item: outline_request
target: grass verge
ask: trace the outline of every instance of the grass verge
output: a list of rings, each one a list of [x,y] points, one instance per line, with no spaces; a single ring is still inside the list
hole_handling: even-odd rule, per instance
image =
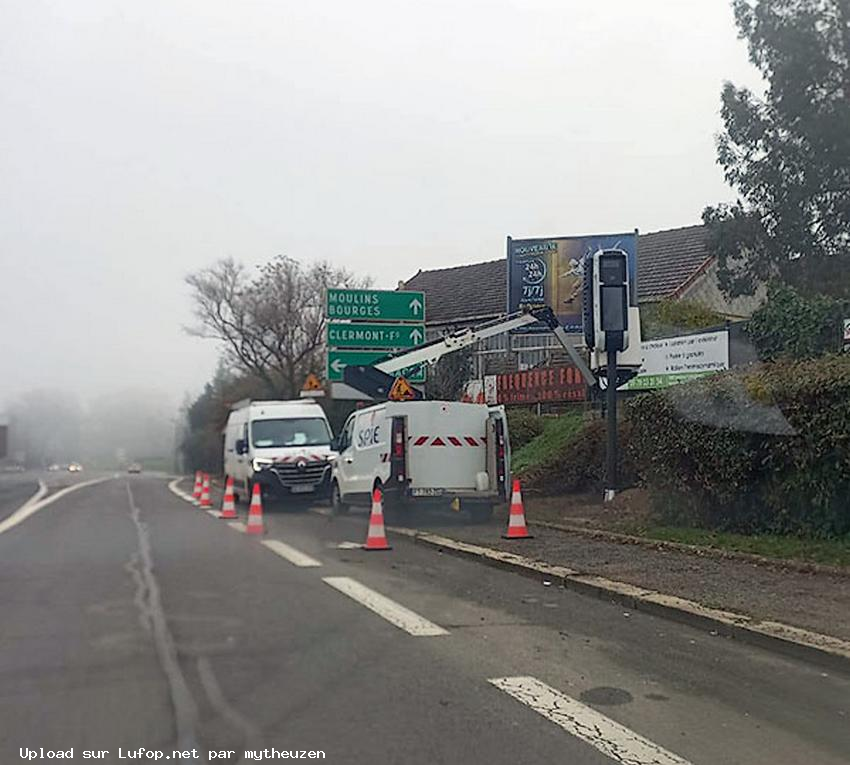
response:
[[[795,537],[764,534],[748,535],[671,526],[652,526],[629,532],[647,538],[759,555],[771,558],[801,561],[835,566],[850,567],[850,537],[820,540]]]
[[[550,459],[557,457],[580,429],[583,423],[583,418],[581,414],[574,414],[566,413],[559,416],[545,419],[543,432],[528,443],[514,452],[511,459],[513,472],[520,475],[529,469],[546,463]]]

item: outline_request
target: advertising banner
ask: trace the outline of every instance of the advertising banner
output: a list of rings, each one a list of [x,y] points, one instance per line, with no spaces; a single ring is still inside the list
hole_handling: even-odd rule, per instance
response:
[[[520,372],[495,375],[496,399],[501,404],[560,402],[583,401],[587,400],[587,386],[578,369],[570,365],[555,366],[538,368]]]
[[[637,376],[618,389],[620,390],[643,390],[663,388],[716,372],[729,369],[729,350],[728,331],[718,331],[680,336],[656,340],[643,341],[642,346],[644,362]]]
[[[549,305],[553,310],[568,333],[582,332],[582,260],[587,255],[591,255],[600,249],[622,249],[629,257],[630,303],[637,305],[637,231],[631,233],[534,239],[507,239],[508,274],[508,312],[515,312],[526,306]]]

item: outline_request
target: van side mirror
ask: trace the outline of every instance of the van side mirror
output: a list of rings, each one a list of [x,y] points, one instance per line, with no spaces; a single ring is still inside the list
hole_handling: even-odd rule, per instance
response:
[[[247,445],[245,439],[237,439],[235,446],[235,450],[237,454],[241,455],[247,453]]]

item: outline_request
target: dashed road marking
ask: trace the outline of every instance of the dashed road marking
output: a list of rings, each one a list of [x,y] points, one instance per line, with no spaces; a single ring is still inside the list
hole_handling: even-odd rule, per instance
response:
[[[351,549],[362,549],[363,545],[360,543],[349,541],[343,541],[334,546],[335,548],[344,550]]]
[[[246,523],[239,521],[231,521],[226,524],[235,530],[245,533],[247,529]]]
[[[448,631],[381,594],[348,577],[324,577],[323,581],[372,611],[399,628],[414,636],[435,636],[448,635]]]
[[[261,543],[274,552],[294,565],[300,567],[318,567],[322,565],[320,562],[296,549],[278,540],[265,540]]]
[[[669,751],[574,699],[559,692],[534,677],[508,677],[489,679],[490,683],[581,740],[589,744],[610,758],[625,765],[691,765],[688,761]]]
[[[220,516],[220,512],[216,510],[207,509],[206,512],[211,516],[215,518],[219,518]]]

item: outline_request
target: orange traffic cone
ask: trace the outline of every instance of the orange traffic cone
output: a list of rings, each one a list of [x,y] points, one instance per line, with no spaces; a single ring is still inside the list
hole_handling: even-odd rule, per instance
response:
[[[388,543],[385,532],[383,516],[382,501],[382,491],[377,488],[373,490],[372,503],[367,539],[363,549],[368,550],[388,550],[392,549]]]
[[[256,534],[261,535],[265,533],[263,518],[261,487],[259,483],[254,483],[252,494],[246,531],[249,534]]]
[[[238,518],[235,507],[233,484],[233,478],[228,476],[226,481],[225,490],[220,518],[230,520]]]
[[[212,507],[212,504],[210,496],[210,479],[209,474],[204,473],[199,507],[203,509],[208,509]]]
[[[502,535],[504,539],[523,539],[534,538],[529,533],[526,525],[523,502],[520,487],[520,483],[519,479],[514,479],[512,489],[512,493],[509,518],[507,533]]]
[[[202,488],[202,471],[196,471],[193,492],[192,494],[193,500],[196,504],[199,502],[201,494]]]

